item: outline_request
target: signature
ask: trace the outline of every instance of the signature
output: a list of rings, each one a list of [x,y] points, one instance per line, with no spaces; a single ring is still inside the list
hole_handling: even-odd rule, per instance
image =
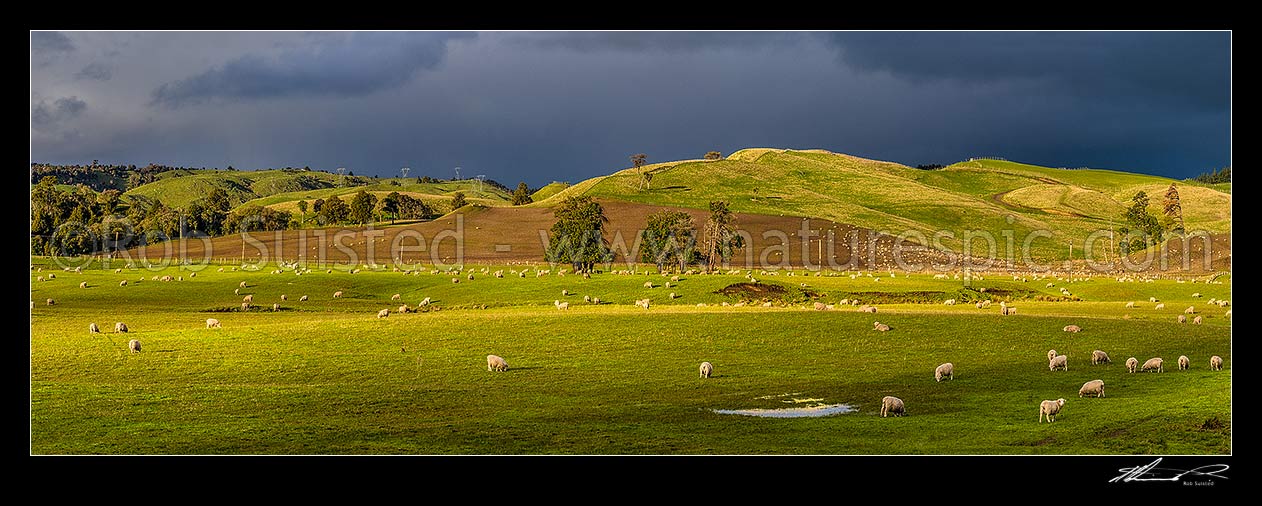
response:
[[[1216,474],[1228,470],[1229,466],[1225,464],[1213,464],[1202,466],[1189,470],[1184,470],[1156,467],[1163,459],[1159,458],[1151,463],[1144,466],[1131,467],[1118,469],[1122,474],[1110,480],[1108,483],[1140,481],[1178,481],[1183,477],[1188,474],[1226,479],[1228,477]]]

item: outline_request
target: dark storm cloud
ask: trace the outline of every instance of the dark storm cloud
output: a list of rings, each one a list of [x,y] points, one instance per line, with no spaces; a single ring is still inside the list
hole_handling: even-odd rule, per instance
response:
[[[1230,97],[1230,35],[1222,32],[925,32],[900,33],[878,32],[845,32],[828,34],[827,38],[840,48],[842,61],[856,69],[888,72],[895,76],[917,82],[948,80],[967,82],[994,82],[1010,80],[1025,80],[1045,83],[1050,91],[1066,92],[1092,99],[1140,101],[1159,101],[1167,105],[1180,105],[1226,111]]]
[[[58,98],[50,106],[46,101],[42,100],[32,107],[31,116],[32,127],[41,131],[45,131],[54,129],[64,122],[75,118],[82,114],[87,107],[87,103],[76,96]]]
[[[399,86],[410,80],[419,70],[436,68],[443,61],[448,40],[473,36],[466,33],[355,33],[344,38],[338,35],[318,35],[314,45],[299,49],[288,50],[275,57],[247,54],[197,75],[160,85],[152,93],[151,103],[172,107],[203,102],[212,99],[252,99],[294,96],[358,96]]]
[[[112,72],[110,68],[103,64],[94,62],[83,67],[80,71],[75,74],[75,79],[82,79],[102,81],[108,81],[112,76]]]
[[[778,32],[546,32],[530,34],[520,34],[510,37],[510,41],[545,48],[559,48],[581,51],[676,52],[684,52],[708,49],[748,49],[766,46],[794,44],[802,38],[803,34]]]
[[[47,31],[35,31],[31,33],[31,51],[33,55],[46,55],[60,53],[71,52],[75,50],[75,46],[67,36],[59,32]]]

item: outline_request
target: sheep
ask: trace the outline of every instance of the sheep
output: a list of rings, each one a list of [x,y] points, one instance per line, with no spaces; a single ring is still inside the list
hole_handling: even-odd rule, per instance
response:
[[[1067,371],[1067,355],[1058,355],[1049,361],[1049,370],[1051,371],[1062,370]]]
[[[1054,422],[1056,416],[1063,406],[1065,402],[1064,397],[1056,400],[1045,400],[1040,403],[1039,422],[1042,423],[1045,416],[1049,423]]]
[[[239,288],[245,288],[247,287],[247,283],[244,281],[243,281],[239,283]]]
[[[1147,361],[1142,365],[1141,370],[1145,372],[1152,370],[1154,370],[1159,373],[1164,371],[1163,366],[1163,359],[1158,357],[1156,358],[1152,358]]]
[[[244,301],[241,305],[241,311],[248,311],[251,307],[250,303]]]
[[[1058,354],[1056,350],[1052,349],[1047,352],[1047,358],[1049,361],[1055,358]]]
[[[397,311],[399,313],[405,313],[412,312],[411,308],[410,308],[405,304],[404,304],[400,306],[399,307]]]
[[[874,306],[863,305],[858,311],[859,312],[872,313],[876,313],[878,309]]]
[[[1178,370],[1188,370],[1190,367],[1190,359],[1184,355],[1180,355],[1177,360]]]
[[[945,305],[955,305],[956,303],[956,299],[949,299],[944,302]]]
[[[88,284],[86,281],[82,281],[79,285],[81,289],[85,289],[88,288]]]
[[[1104,381],[1097,379],[1084,383],[1080,389],[1079,394],[1080,398],[1088,395],[1100,398],[1105,397],[1104,390]]]
[[[131,353],[139,353],[141,350],[141,342],[137,339],[131,339],[128,343],[128,348]]]
[[[814,310],[821,311],[826,310],[827,308],[826,304],[825,304],[821,302],[815,302],[813,306]]]
[[[905,414],[905,409],[904,402],[899,398],[892,396],[886,396],[882,398],[882,404],[880,414],[883,418],[889,415],[902,416]]]
[[[234,289],[234,295],[240,295],[240,290],[241,289],[238,288]]]
[[[377,313],[377,317],[378,319],[385,318],[389,316],[389,312],[388,307],[387,309],[383,309],[381,310]]]
[[[1215,355],[1210,358],[1210,369],[1214,371],[1218,371],[1222,370],[1223,360],[1220,356]]]
[[[307,295],[302,295],[299,300],[300,302],[304,302],[309,300],[309,296]]]
[[[129,330],[126,324],[122,322],[116,322],[115,329],[116,333],[127,333]]]
[[[654,288],[654,286],[651,281],[646,281],[643,286],[649,289]]]
[[[474,280],[474,274],[470,273],[467,277],[468,280]]]
[[[1194,306],[1190,306],[1183,312],[1186,314],[1195,314],[1195,311]]]
[[[507,371],[509,367],[505,360],[501,357],[496,355],[487,355],[487,361],[488,371],[501,371],[499,372]]]
[[[875,330],[883,332],[889,331],[891,329],[888,325],[880,323],[881,322],[874,322],[874,329],[872,330]]]
[[[941,382],[944,378],[953,380],[953,364],[949,362],[939,365],[935,370],[934,376],[936,382]]]
[[[1181,314],[1180,316],[1179,314],[1177,319],[1179,321],[1177,322],[1182,324],[1187,322],[1187,320],[1186,316]]]
[[[1016,313],[1016,308],[1007,306],[1001,306],[1001,315],[1007,316],[1012,315]]]
[[[37,276],[37,280],[38,282],[42,282],[46,280],[45,279],[43,276]]]
[[[1232,310],[1229,310],[1224,313],[1224,317],[1227,318],[1231,318],[1231,316]]]
[[[272,310],[273,312],[277,312],[280,310],[280,306],[279,303],[274,303],[272,306]]]
[[[52,306],[50,305],[55,305],[55,303],[54,299],[50,298],[47,298],[46,301],[46,305]]]
[[[90,333],[100,333],[100,329],[96,323],[92,322],[91,324],[90,322],[89,329]]]
[[[1201,315],[1197,315],[1193,320],[1193,324],[1199,325],[1202,324],[1203,320]]]
[[[401,294],[397,293],[391,296],[391,300],[394,301],[399,301],[401,298]]]
[[[1162,310],[1165,308],[1165,304],[1163,303],[1159,303],[1153,308],[1156,310]]]
[[[1106,352],[1099,350],[1094,350],[1092,353],[1092,357],[1091,361],[1092,365],[1105,364],[1112,363]]]
[[[341,291],[337,291],[333,293],[333,298],[341,298],[343,294],[343,292]]]
[[[1135,373],[1137,369],[1138,365],[1138,361],[1135,357],[1131,357],[1126,360],[1125,364],[1129,373]]]
[[[1158,299],[1154,297],[1150,297],[1149,300],[1150,302],[1155,303],[1159,302],[1159,300]]]
[[[288,301],[287,296],[286,294],[282,294],[280,297],[280,300],[284,301]]]
[[[194,272],[190,274],[190,278],[196,277],[197,273],[195,272]]]
[[[562,291],[562,296],[568,296],[569,294],[568,290],[564,289]]]
[[[670,281],[674,282],[678,282],[680,279],[678,275],[677,275],[670,277]]]
[[[460,279],[456,277],[454,277],[450,279],[453,284],[458,284],[460,281]]]
[[[710,378],[712,374],[713,370],[713,366],[709,361],[700,363],[700,378]]]
[[[565,302],[555,301],[554,299],[554,306],[559,310],[568,310],[569,306],[569,302]]]
[[[1081,327],[1080,327],[1076,325],[1071,325],[1064,326],[1063,331],[1073,333],[1077,333],[1081,331]]]
[[[591,303],[594,304],[598,305],[602,303],[598,297],[593,297]]]
[[[1125,306],[1125,308],[1133,308],[1135,307],[1135,303],[1133,302],[1127,302]]]
[[[1194,298],[1199,298],[1203,296],[1198,292],[1199,293],[1194,293],[1190,296]]]
[[[127,286],[128,282],[125,278],[124,280],[121,280],[119,284],[120,287],[123,287]]]
[[[422,306],[426,306],[430,304],[431,303],[431,299],[430,297],[426,297],[417,305]]]
[[[667,288],[668,288],[672,287],[671,283],[668,281],[664,283],[664,287]]]

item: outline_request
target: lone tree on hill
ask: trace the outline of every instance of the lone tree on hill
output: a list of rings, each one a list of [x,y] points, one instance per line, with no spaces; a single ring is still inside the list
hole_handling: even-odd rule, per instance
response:
[[[451,210],[454,211],[458,209],[467,205],[467,201],[463,192],[456,192],[453,196],[451,203]]]
[[[529,188],[525,182],[520,182],[512,194],[511,203],[514,206],[522,205],[532,203],[533,199],[530,195]]]
[[[1163,213],[1167,218],[1171,220],[1171,231],[1176,234],[1180,235],[1184,233],[1184,225],[1181,206],[1180,196],[1175,184],[1171,183],[1165,194],[1163,205]]]
[[[640,190],[650,186],[652,177],[650,173],[641,169],[646,163],[647,159],[647,155],[643,153],[639,153],[631,156],[630,159],[634,169],[640,173],[641,177],[641,181]]]
[[[549,233],[549,239],[545,252],[546,260],[552,263],[570,263],[576,273],[591,271],[597,263],[606,263],[612,261],[612,255],[608,243],[603,236],[604,226],[608,221],[603,212],[603,208],[589,196],[568,197],[553,211],[556,220]]]
[[[736,232],[735,218],[726,201],[711,201],[710,206],[711,215],[707,220],[702,241],[702,254],[707,258],[707,270],[712,270],[721,263],[725,263],[732,257],[734,250],[744,247],[744,238]]]
[[[722,158],[722,154],[717,151],[708,151],[704,156],[704,160],[718,160]]]

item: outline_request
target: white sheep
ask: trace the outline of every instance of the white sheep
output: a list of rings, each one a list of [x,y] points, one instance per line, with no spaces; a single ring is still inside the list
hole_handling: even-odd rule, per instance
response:
[[[1229,310],[1224,313],[1224,317],[1227,318],[1231,318],[1231,316],[1232,310]]]
[[[1145,372],[1152,370],[1154,370],[1159,373],[1163,371],[1163,359],[1158,357],[1156,358],[1152,358],[1148,360],[1142,365],[1141,370]]]
[[[1058,354],[1057,350],[1052,349],[1047,351],[1047,358],[1049,361],[1055,358]]]
[[[679,297],[675,292],[671,292],[669,295],[670,300],[671,299],[674,299]]]
[[[239,284],[239,288],[245,288],[247,287],[247,283],[245,281],[241,281]]]
[[[501,357],[496,355],[487,355],[487,361],[488,371],[507,371],[509,367],[505,360]]]
[[[1203,296],[1199,293],[1194,293],[1190,296],[1194,298],[1199,298]]]
[[[883,332],[889,331],[891,329],[888,325],[880,323],[881,322],[874,322],[874,330],[880,331]]]
[[[394,301],[399,301],[401,298],[401,294],[397,293],[391,296],[391,300]]]
[[[883,418],[889,415],[902,416],[905,414],[905,406],[903,401],[899,398],[892,396],[886,396],[882,398],[882,404],[880,414]]]
[[[309,300],[309,296],[307,295],[302,295],[299,300],[300,302],[304,302]]]
[[[1193,320],[1193,324],[1197,324],[1198,325],[1202,324],[1203,320],[1201,315],[1197,315]]]
[[[115,329],[117,333],[127,333],[129,330],[126,324],[122,322],[116,322]]]
[[[1049,361],[1049,370],[1051,371],[1062,370],[1067,371],[1067,355],[1058,355]]]
[[[678,282],[680,279],[678,275],[677,275],[670,277],[670,281],[674,282]]]
[[[1064,327],[1063,330],[1064,332],[1077,333],[1081,331],[1082,330],[1080,326],[1071,324]]]
[[[1105,397],[1104,390],[1104,381],[1097,379],[1084,383],[1079,392],[1079,397],[1090,396],[1100,398]]]
[[[827,305],[821,302],[815,302],[813,306],[814,310],[821,311],[825,310],[827,309]]]
[[[1215,355],[1210,358],[1210,369],[1216,371],[1222,370],[1223,360],[1220,356]]]
[[[644,288],[648,288],[650,289],[654,287],[654,286],[651,281],[648,281],[643,284]]]
[[[1179,324],[1180,323],[1182,324],[1187,322],[1187,319],[1185,315],[1180,314],[1177,319]]]
[[[82,281],[79,285],[81,289],[85,289],[88,287],[88,283],[86,281]]]
[[[240,290],[239,288],[235,288],[234,291],[234,295],[240,295]]]
[[[700,363],[700,378],[710,378],[712,374],[713,370],[713,366],[709,361]]]
[[[1183,312],[1186,314],[1195,314],[1195,311],[1194,306],[1190,306]]]
[[[1131,357],[1126,360],[1125,364],[1129,373],[1136,373],[1138,366],[1138,361],[1135,357]]]
[[[1092,357],[1091,361],[1092,365],[1112,363],[1106,352],[1099,350],[1094,350],[1092,353]]]
[[[454,284],[457,284],[461,281],[459,280],[461,279],[455,277],[451,278],[451,282]]]
[[[400,306],[399,307],[397,311],[399,313],[407,313],[413,311],[405,304],[404,304]]]
[[[426,306],[430,304],[431,303],[431,299],[430,297],[426,297],[417,305],[422,306]]]
[[[90,323],[89,329],[90,333],[100,333],[100,330],[96,323],[92,322],[93,323]]]
[[[254,299],[253,298],[253,294],[252,294],[244,296],[243,298],[243,302],[250,303],[252,303]]]
[[[212,318],[206,319],[206,328],[221,328],[221,324],[219,320]]]
[[[128,342],[128,348],[131,353],[139,353],[141,350],[141,342],[137,339],[133,339]]]
[[[1180,355],[1177,360],[1178,370],[1185,370],[1189,369],[1190,365],[1190,359],[1184,355]]]
[[[1158,299],[1154,297],[1150,297],[1149,300],[1150,302],[1155,303],[1159,302],[1159,300]]]
[[[1135,303],[1133,302],[1127,302],[1125,306],[1127,308],[1133,308],[1135,307]]]
[[[949,299],[944,302],[945,305],[955,305],[956,303],[956,299]]]
[[[250,303],[244,301],[241,305],[241,310],[244,311],[248,311],[251,307]]]
[[[562,296],[568,296],[569,294],[568,290],[564,289],[562,291]]]
[[[120,287],[123,287],[127,286],[128,282],[128,281],[124,279],[125,280],[121,280],[119,284]]]
[[[273,312],[277,312],[280,310],[280,306],[279,303],[274,303],[272,306],[272,310]]]
[[[1048,422],[1050,423],[1055,421],[1055,416],[1059,413],[1065,402],[1064,397],[1056,400],[1045,400],[1040,403],[1039,422],[1042,423],[1045,416]]]
[[[377,313],[377,317],[378,319],[385,318],[389,316],[389,312],[388,307],[387,309],[383,309],[381,310]]]
[[[46,301],[46,305],[52,306],[50,305],[55,305],[55,303],[54,299],[50,298],[47,298]]]
[[[859,312],[872,313],[876,313],[878,309],[874,306],[864,305],[857,311]]]
[[[554,306],[559,310],[568,310],[569,306],[569,302],[562,302],[558,300],[554,300]]]
[[[341,298],[343,294],[343,292],[341,291],[337,291],[333,293],[333,298]]]
[[[474,274],[470,273],[467,277],[468,280],[474,280]]]
[[[953,380],[953,364],[949,362],[939,365],[935,370],[934,377],[937,382],[941,382],[944,378]]]
[[[1165,304],[1163,303],[1159,303],[1153,308],[1156,310],[1162,310],[1165,308]]]

